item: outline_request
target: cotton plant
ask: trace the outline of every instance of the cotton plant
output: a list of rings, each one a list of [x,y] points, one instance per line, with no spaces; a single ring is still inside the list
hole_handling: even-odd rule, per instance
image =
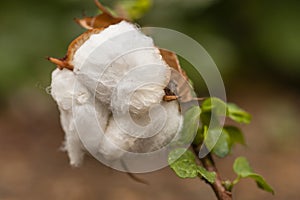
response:
[[[198,102],[204,99],[195,97],[191,81],[180,66],[176,53],[157,47],[154,43],[152,38],[143,34],[137,26],[123,16],[131,16],[122,9],[120,17],[113,16],[100,2],[94,1],[102,13],[93,17],[85,17],[75,21],[81,26],[88,30],[69,44],[66,56],[61,59],[51,57],[47,58],[58,67],[52,72],[51,83],[51,95],[56,102],[60,113],[60,120],[65,136],[64,148],[67,152],[72,166],[81,166],[85,153],[98,154],[112,162],[123,159],[126,152],[139,153],[149,153],[157,151],[169,145],[173,147],[169,153],[167,161],[179,178],[192,178],[199,177],[211,185],[218,199],[232,199],[232,187],[239,182],[241,178],[253,178],[260,188],[273,193],[273,190],[259,174],[254,173],[247,160],[243,157],[237,158],[233,168],[238,175],[234,181],[222,180],[213,161],[213,156],[224,157],[230,154],[232,147],[239,143],[245,144],[242,133],[236,126],[222,126],[221,118],[227,117],[238,123],[249,123],[251,118],[249,114],[234,104],[228,104],[217,98],[205,98],[199,107]],[[199,157],[201,149],[207,149],[211,151],[204,157]],[[184,105],[192,105],[186,109]],[[218,112],[223,109],[226,113]],[[218,132],[222,134],[214,134]]]

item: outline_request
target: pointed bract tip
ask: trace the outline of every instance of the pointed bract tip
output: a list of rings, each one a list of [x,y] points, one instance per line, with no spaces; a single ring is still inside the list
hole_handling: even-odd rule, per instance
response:
[[[66,68],[70,70],[73,70],[73,66],[69,65],[68,62],[64,61],[66,60],[60,59],[59,59],[51,57],[47,57],[47,61],[48,60],[54,64],[60,69]]]
[[[110,15],[111,17],[111,13],[97,0],[94,0],[94,2],[98,8],[100,10],[104,13]]]

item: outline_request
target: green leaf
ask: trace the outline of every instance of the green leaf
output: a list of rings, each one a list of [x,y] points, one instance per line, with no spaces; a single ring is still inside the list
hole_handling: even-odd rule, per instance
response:
[[[218,139],[218,140],[213,149],[213,153],[222,158],[226,156],[230,153],[231,149],[230,150],[229,139],[230,141],[228,134],[223,130],[219,138]]]
[[[222,100],[218,98],[213,97],[207,99],[202,103],[201,107],[202,111],[201,118],[202,123],[206,125],[209,125],[211,120],[211,115],[213,112],[213,118],[215,122],[215,124],[217,124],[216,122],[218,122],[217,117],[224,116],[226,116],[237,122],[242,123],[246,123],[246,124],[250,123],[251,119],[251,115],[236,105],[232,103],[226,103]]]
[[[174,150],[169,153],[168,162],[170,166],[174,171],[180,178],[193,178],[197,176],[198,176],[198,166],[196,165],[195,158],[194,154],[191,151],[183,149],[184,148],[179,148]]]
[[[200,118],[203,125],[209,126],[213,128],[215,128],[219,126],[220,125],[219,116],[213,115],[213,117],[211,112],[201,112]]]
[[[218,98],[212,97],[207,99],[202,103],[201,108],[202,112],[213,112],[218,116],[226,116],[226,103],[220,99]]]
[[[220,119],[218,119],[222,116],[226,116],[227,110],[226,103],[220,99],[213,97],[207,99],[202,103],[201,108],[202,112],[200,118],[203,125],[206,125],[212,127],[218,127],[220,124]]]
[[[229,135],[225,132],[227,131],[220,129],[222,128],[218,128],[216,129],[208,129],[207,133],[205,136],[205,143],[206,147],[210,150],[212,149],[212,152],[218,156],[222,158],[229,154],[230,152],[230,146],[229,142],[230,140]]]
[[[250,174],[246,177],[251,178],[256,181],[258,187],[261,189],[271,193],[274,194],[274,190],[273,189],[266,181],[261,175],[254,173]]]
[[[238,143],[244,145],[245,145],[245,142],[244,137],[240,129],[234,126],[226,126],[223,128],[229,136],[229,143],[230,149],[234,144]]]
[[[227,106],[227,116],[233,120],[240,123],[244,123],[246,124],[250,123],[251,119],[251,115],[236,105],[232,103],[228,103]]]
[[[213,183],[214,183],[216,178],[216,174],[215,172],[211,172],[207,171],[204,167],[198,166],[198,170],[199,174],[202,174],[200,175],[208,181],[208,182]]]
[[[270,192],[273,194],[274,194],[274,190],[272,188],[265,180],[262,176],[258,174],[253,172],[252,168],[250,167],[249,163],[245,157],[238,157],[235,161],[233,167],[233,169],[238,176],[242,178],[249,178],[253,179],[257,183],[258,187],[268,192]]]
[[[206,169],[202,167],[197,165],[196,163],[194,154],[190,151],[183,148],[179,148],[174,150],[169,153],[168,162],[171,168],[180,178],[194,178],[200,175],[201,176],[205,179],[211,183],[213,183],[214,182],[216,177],[216,173],[207,171]]]
[[[242,132],[237,128],[233,126],[226,126],[222,129],[221,127],[207,129],[207,126],[203,125],[203,130],[204,138],[205,138],[204,142],[207,148],[213,152],[217,156],[222,158],[226,156],[231,152],[231,148],[232,148],[234,144],[238,143],[243,144],[245,144],[244,138]]]
[[[249,163],[245,157],[240,157],[236,158],[236,159],[234,163],[233,168],[233,169],[239,176],[244,177],[248,175],[249,174],[253,173],[253,171],[249,164]]]
[[[184,120],[182,128],[180,135],[181,138],[178,140],[186,144],[188,144],[192,142],[196,136],[199,125],[199,121],[201,110],[199,106],[194,106],[185,112],[184,116]]]

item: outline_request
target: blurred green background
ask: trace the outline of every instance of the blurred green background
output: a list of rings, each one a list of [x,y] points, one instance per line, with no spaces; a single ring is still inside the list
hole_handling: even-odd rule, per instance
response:
[[[123,174],[106,168],[90,158],[80,169],[73,169],[68,166],[67,156],[58,150],[63,138],[63,133],[59,124],[59,115],[55,104],[47,91],[50,81],[50,73],[56,67],[44,59],[48,56],[63,57],[70,42],[85,31],[72,21],[74,17],[82,16],[83,11],[88,15],[94,15],[98,12],[92,0],[47,0],[42,1],[30,0],[26,1],[0,1],[0,165],[0,199],[154,199],[215,199],[208,186],[197,180],[179,180],[167,169],[139,176],[149,180],[150,186],[139,185]],[[300,172],[299,146],[300,94],[300,1],[294,0],[279,1],[269,0],[153,0],[149,9],[142,18],[136,21],[142,26],[155,26],[169,28],[185,33],[198,41],[205,48],[215,61],[224,78],[229,101],[235,102],[253,114],[253,124],[243,127],[248,142],[247,148],[240,147],[227,159],[217,161],[224,178],[233,178],[231,163],[237,155],[247,155],[255,170],[264,175],[277,192],[275,196],[259,191],[251,181],[244,181],[233,191],[237,199],[300,199],[299,186]],[[100,1],[111,8],[117,5],[128,9],[133,2],[120,0]],[[148,5],[149,0],[140,0],[139,8],[129,8],[137,18],[141,7]],[[193,80],[196,87],[198,80]]]

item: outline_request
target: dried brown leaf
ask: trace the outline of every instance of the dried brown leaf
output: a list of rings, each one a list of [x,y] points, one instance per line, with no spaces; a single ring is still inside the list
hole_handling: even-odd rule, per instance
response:
[[[166,96],[164,97],[164,101],[167,101],[178,100],[181,102],[188,102],[193,100],[192,90],[191,92],[192,87],[189,83],[189,79],[185,72],[181,67],[177,56],[174,52],[164,49],[159,49],[162,56],[166,63],[172,68],[177,71],[172,70],[171,75],[170,81],[168,85],[165,89]]]
[[[86,29],[103,28],[105,28],[111,25],[116,24],[125,19],[122,18],[113,16],[101,3],[96,0],[95,1],[95,3],[96,5],[102,13],[98,15],[91,17],[86,17],[79,19],[75,19],[76,23],[77,23],[82,27]]]

